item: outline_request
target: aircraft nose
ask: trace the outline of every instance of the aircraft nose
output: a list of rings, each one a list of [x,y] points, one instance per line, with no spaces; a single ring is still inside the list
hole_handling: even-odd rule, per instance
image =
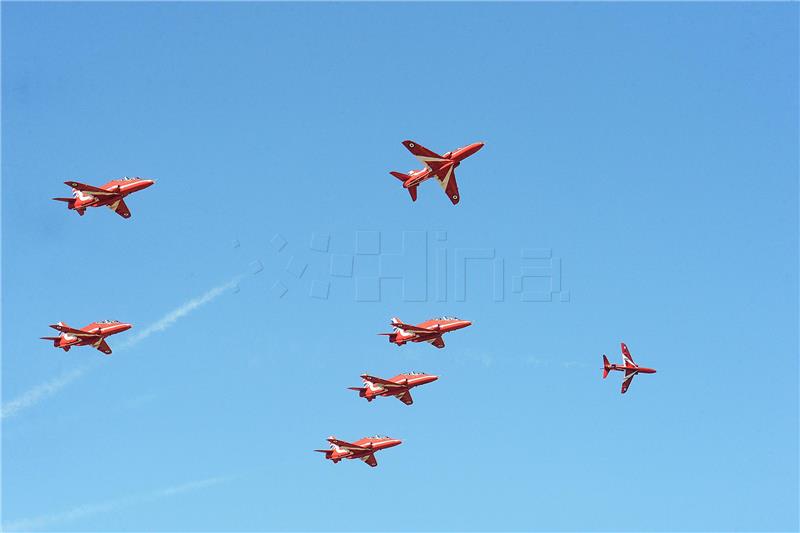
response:
[[[142,188],[146,188],[155,184],[156,180],[154,179],[148,179],[142,181],[143,185]]]
[[[399,439],[389,439],[391,440],[387,441],[387,447],[393,447],[402,444],[402,441]]]
[[[128,330],[132,328],[132,324],[127,323],[124,323],[120,324],[120,331],[124,331]]]
[[[438,380],[438,376],[434,375],[429,375],[427,377],[427,381],[425,382],[429,383]]]

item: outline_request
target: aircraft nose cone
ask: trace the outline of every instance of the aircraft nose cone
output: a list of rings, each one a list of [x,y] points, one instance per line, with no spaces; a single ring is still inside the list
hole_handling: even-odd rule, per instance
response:
[[[427,382],[429,383],[438,380],[438,376],[434,375],[428,375],[427,378]]]
[[[402,444],[402,441],[399,439],[390,439],[387,443],[387,447],[393,447]]]
[[[132,324],[124,323],[122,324],[120,324],[120,331],[124,331],[128,330],[132,328]]]
[[[152,179],[146,179],[148,180],[143,180],[143,184],[142,188],[146,188],[152,186],[154,183],[155,185],[156,180]]]

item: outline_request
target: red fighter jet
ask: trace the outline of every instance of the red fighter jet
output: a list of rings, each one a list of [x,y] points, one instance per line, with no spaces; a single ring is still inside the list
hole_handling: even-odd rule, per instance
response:
[[[366,374],[360,375],[364,383],[364,387],[350,387],[348,388],[359,392],[359,397],[366,398],[369,403],[376,397],[381,396],[395,396],[406,405],[410,405],[414,402],[410,392],[411,388],[438,380],[438,376],[415,372],[408,372],[410,373],[401,374],[387,380]]]
[[[351,443],[340,440],[332,436],[327,439],[331,446],[329,450],[313,450],[325,454],[325,458],[337,463],[343,459],[360,459],[371,467],[378,466],[374,453],[384,449],[399,445],[403,442],[398,439],[392,439],[385,436],[376,435],[372,437],[366,437]]]
[[[144,189],[154,184],[154,180],[132,177],[124,178],[110,181],[100,187],[96,187],[73,181],[63,182],[73,188],[73,198],[52,198],[58,201],[66,202],[68,209],[77,211],[79,215],[83,216],[87,207],[94,207],[107,206],[125,219],[130,218],[131,214],[124,200],[127,195]]]
[[[106,355],[110,355],[112,351],[105,339],[109,336],[131,329],[132,325],[114,320],[103,320],[105,321],[95,322],[90,324],[81,329],[72,328],[61,322],[49,326],[61,332],[61,335],[57,337],[41,337],[45,340],[52,340],[55,347],[68,351],[74,346],[84,346],[91,345]]]
[[[403,187],[408,189],[413,202],[417,200],[417,186],[422,182],[430,178],[435,177],[453,204],[457,204],[460,199],[454,171],[460,164],[462,160],[474,154],[484,146],[483,142],[474,143],[447,153],[443,155],[439,155],[413,141],[407,140],[401,143],[426,167],[420,170],[412,170],[407,174],[392,171],[390,174],[403,182]]]
[[[603,356],[604,367],[603,368],[603,380],[607,377],[610,371],[624,371],[625,375],[622,383],[621,392],[623,395],[627,391],[634,376],[640,373],[651,374],[656,373],[655,369],[640,367],[634,362],[625,343],[621,343],[621,349],[623,357],[623,365],[611,364],[605,354]]]
[[[444,348],[445,344],[441,336],[446,333],[470,326],[472,322],[454,317],[443,316],[423,322],[416,326],[402,323],[399,319],[395,318],[390,319],[394,331],[391,333],[379,333],[379,335],[384,335],[389,337],[389,342],[401,346],[408,342],[426,342],[430,343],[437,348]]]

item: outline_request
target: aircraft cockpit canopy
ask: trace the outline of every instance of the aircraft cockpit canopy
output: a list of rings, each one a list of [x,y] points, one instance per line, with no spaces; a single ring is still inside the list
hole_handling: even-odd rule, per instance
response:
[[[443,316],[435,318],[435,320],[461,320],[457,317],[453,316]]]

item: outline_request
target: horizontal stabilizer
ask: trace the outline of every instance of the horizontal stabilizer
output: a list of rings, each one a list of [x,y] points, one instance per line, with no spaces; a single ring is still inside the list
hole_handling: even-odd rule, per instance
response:
[[[359,397],[365,397],[366,395],[366,388],[364,387],[348,387],[349,391],[350,390],[358,391],[359,395]]]
[[[393,343],[396,342],[397,338],[397,333],[393,333],[379,333],[378,335],[384,336],[388,336],[389,338],[389,342]]]
[[[401,181],[405,182],[410,176],[401,172],[391,171],[390,174]]]

